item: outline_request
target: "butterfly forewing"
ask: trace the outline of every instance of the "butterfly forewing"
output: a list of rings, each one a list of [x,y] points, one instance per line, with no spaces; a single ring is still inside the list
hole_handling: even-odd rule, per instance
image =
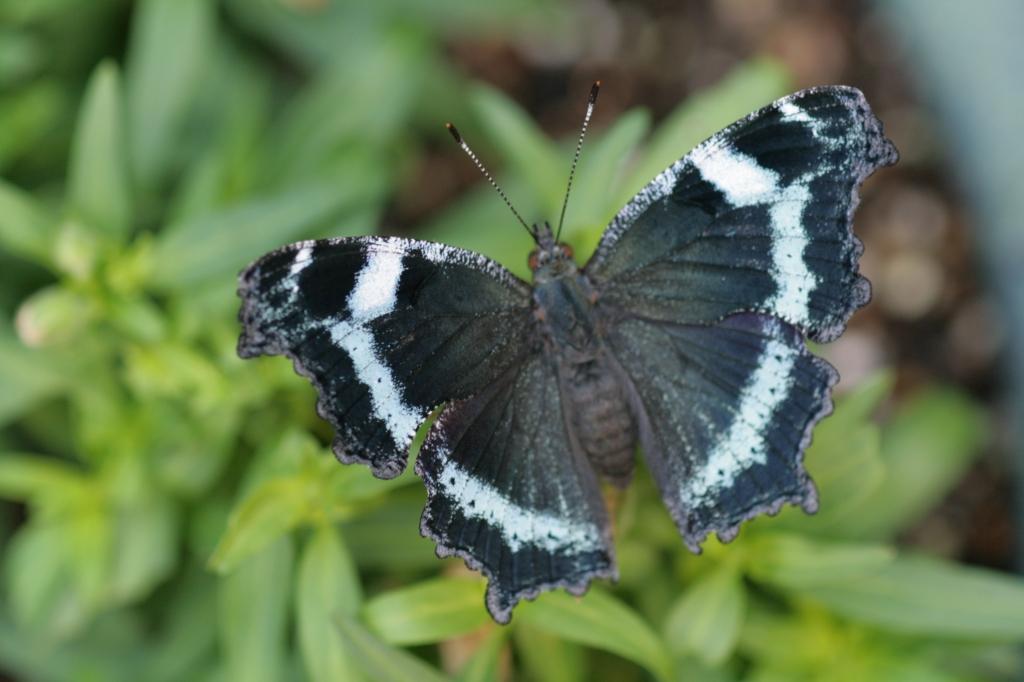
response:
[[[342,461],[368,463],[376,475],[389,478],[402,472],[413,435],[430,410],[444,401],[473,395],[486,387],[528,352],[529,288],[497,264],[481,256],[438,244],[395,238],[354,238],[297,243],[267,255],[242,272],[240,288],[243,330],[238,349],[242,356],[285,354],[292,359],[298,372],[311,380],[318,391],[318,413],[336,428],[335,452]]]
[[[769,314],[795,325],[812,339],[826,341],[838,337],[851,313],[869,300],[869,283],[858,274],[857,265],[862,248],[852,231],[852,215],[857,203],[857,188],[876,168],[896,162],[896,153],[860,92],[848,87],[825,87],[801,91],[776,102],[714,135],[652,181],[613,220],[585,271],[602,290],[602,304],[632,315],[674,323],[713,323],[735,312],[754,311]]]
[[[446,406],[424,444],[416,466],[427,487],[428,497],[421,524],[422,533],[436,540],[439,555],[456,554],[489,577],[487,608],[498,622],[508,622],[513,605],[544,590],[562,586],[579,595],[593,578],[615,575],[608,523],[595,473],[570,441],[564,421],[555,369],[547,356],[537,354],[477,396]]]

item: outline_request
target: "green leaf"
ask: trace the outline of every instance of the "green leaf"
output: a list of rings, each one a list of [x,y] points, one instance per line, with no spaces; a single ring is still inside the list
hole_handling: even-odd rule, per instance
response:
[[[458,677],[459,682],[490,682],[500,679],[501,654],[505,649],[505,644],[509,634],[509,629],[502,627],[493,627],[460,671]]]
[[[290,538],[282,537],[219,582],[217,612],[222,648],[228,671],[228,679],[253,682],[281,680],[283,676],[286,640],[287,610],[290,594],[293,553]]]
[[[364,511],[366,503],[382,496],[395,489],[417,483],[418,479],[409,472],[392,479],[378,479],[365,467],[338,466],[332,461],[328,472],[327,495],[333,504],[355,511]]]
[[[127,87],[128,133],[135,181],[146,189],[155,186],[169,169],[171,159],[180,143],[180,130],[202,76],[214,37],[216,12],[215,5],[205,0],[144,0],[136,5],[128,58]]]
[[[171,225],[162,232],[153,247],[151,280],[154,285],[166,291],[197,285],[218,277],[233,276],[245,265],[263,253],[284,243],[312,235],[313,231],[344,209],[368,200],[379,188],[376,173],[370,172],[339,186],[332,183],[306,186],[281,193],[274,197],[255,199],[237,206]]]
[[[848,523],[858,523],[858,517],[866,502],[882,483],[886,475],[885,466],[880,455],[880,428],[870,423],[853,427],[847,431],[841,445],[837,442],[830,443],[823,438],[820,446],[815,442],[806,454],[806,467],[818,489],[819,512],[812,516],[801,514],[792,516],[799,519],[795,526],[810,533],[826,536],[845,535]]]
[[[335,618],[335,626],[342,643],[353,660],[357,661],[364,673],[369,679],[381,682],[443,682],[447,678],[438,671],[411,654],[382,642],[354,620],[344,615],[340,615]]]
[[[679,159],[697,144],[727,124],[787,93],[790,76],[780,64],[767,60],[754,60],[739,66],[713,87],[689,98],[663,121],[646,146],[646,153],[638,162],[623,185],[618,204],[622,205],[658,174]]]
[[[622,205],[615,203],[616,192],[613,191],[615,183],[634,150],[650,126],[650,116],[646,111],[635,109],[621,115],[606,132],[589,143],[582,153],[578,174],[566,214],[566,222],[563,234],[568,238],[575,238],[580,245],[580,254],[589,253],[597,243],[604,228]]]
[[[143,500],[120,511],[116,516],[113,555],[113,565],[109,588],[111,598],[121,603],[129,603],[147,596],[154,587],[170,575],[177,568],[179,526],[178,511],[169,500],[153,491]]]
[[[19,529],[4,557],[11,613],[22,628],[44,639],[63,639],[77,634],[101,605],[109,576],[111,531],[108,518],[94,508],[82,507],[75,515],[66,515],[54,520],[33,520]]]
[[[454,245],[486,255],[507,267],[516,275],[529,279],[530,273],[527,263],[527,255],[535,245],[529,235],[517,223],[514,217],[486,183],[481,183],[457,202],[448,207],[418,231],[422,238]],[[505,175],[498,180],[510,196],[515,196],[517,209],[525,216],[541,213],[523,180]],[[485,226],[494,226],[489,229],[480,229]]]
[[[987,420],[981,408],[962,392],[947,388],[933,388],[922,392],[905,403],[887,424],[882,433],[882,459],[886,468],[886,476],[878,487],[860,505],[857,515],[844,525],[848,536],[869,539],[889,539],[917,521],[947,495],[979,452],[987,436]]]
[[[88,491],[90,481],[80,471],[61,460],[41,455],[24,453],[0,452],[0,498],[35,504],[44,504],[50,500],[54,506],[72,504]]]
[[[22,629],[47,638],[63,638],[79,630],[91,613],[90,607],[84,600],[73,579],[67,529],[63,523],[29,523],[18,530],[5,549],[5,574],[10,613]]]
[[[578,643],[608,651],[640,664],[661,680],[671,680],[671,660],[664,643],[641,617],[620,601],[600,590],[591,589],[585,597],[577,598],[560,592],[546,593],[536,600],[519,605],[517,619],[536,628]]]
[[[99,607],[101,603],[109,599],[109,589],[112,567],[114,532],[112,518],[103,509],[88,506],[66,522],[69,557],[77,589],[84,603],[94,609]]]
[[[863,576],[837,580],[829,585],[818,583],[801,591],[844,617],[896,631],[922,635],[1024,641],[1024,582],[1020,578],[985,569],[963,566],[932,558],[920,557],[900,557],[879,570]]]
[[[424,504],[423,486],[415,487],[410,486],[389,496],[386,504],[374,507],[355,517],[345,521],[342,526],[343,533],[355,559],[360,567],[368,570],[384,572],[437,569],[438,563],[432,542],[420,536],[418,530],[420,517]],[[381,542],[380,538],[388,538],[388,542]]]
[[[739,572],[734,566],[720,565],[690,586],[670,611],[665,627],[665,637],[676,654],[690,654],[710,665],[720,664],[730,656],[736,644],[743,624],[746,607],[746,596]]]
[[[71,151],[68,186],[68,198],[71,211],[89,228],[114,240],[121,240],[131,228],[131,192],[129,187],[123,135],[124,131],[120,82],[117,68],[112,62],[103,62],[95,70],[88,84],[79,116]]]
[[[797,589],[871,574],[888,565],[895,557],[895,550],[885,546],[848,543],[834,543],[820,542],[795,534],[772,533],[760,536],[751,542],[747,568],[748,574],[754,579],[780,587]]]
[[[307,515],[310,494],[309,485],[304,478],[297,476],[272,478],[260,484],[233,511],[226,529],[209,561],[210,567],[221,573],[228,573],[234,570],[244,559],[261,550],[300,523]]]
[[[892,371],[882,369],[862,381],[851,391],[837,398],[835,412],[817,428],[816,433],[825,432],[829,439],[842,437],[847,430],[857,426],[870,419],[872,415],[891,393],[895,382],[895,377]]]
[[[52,250],[57,230],[57,222],[47,209],[28,193],[0,179],[0,248],[13,254],[46,266],[52,262]]]
[[[290,102],[269,139],[274,145],[273,173],[287,182],[299,182],[320,176],[324,168],[336,163],[339,157],[364,156],[360,164],[365,167],[381,163],[380,151],[398,144],[408,127],[409,115],[417,113],[415,96],[428,83],[433,91],[427,70],[430,62],[428,45],[416,32],[399,30],[386,31],[355,31],[350,40],[334,41],[331,63],[317,73],[316,78]],[[338,101],[360,102],[360,106],[338,107]],[[389,87],[380,87],[381,82],[387,82]]]
[[[358,574],[342,538],[333,526],[323,523],[308,540],[300,560],[297,583],[296,612],[299,646],[306,671],[313,682],[330,682],[336,680],[360,681],[361,675],[345,648],[337,645],[334,632],[334,619],[337,614],[352,615],[358,611],[362,597]]]
[[[531,626],[524,622],[518,620],[512,628],[517,657],[525,670],[524,678],[541,682],[581,682],[588,679],[588,660],[582,647],[574,643]]]
[[[368,602],[363,611],[364,620],[369,628],[386,642],[401,645],[415,645],[439,642],[449,638],[473,632],[490,621],[483,604],[484,582],[477,579],[439,578],[381,594]]]
[[[484,133],[487,142],[498,145],[501,161],[508,163],[514,173],[527,182],[537,202],[546,215],[557,216],[563,197],[570,159],[564,158],[558,149],[536,125],[529,115],[504,94],[490,87],[479,86],[470,93],[470,102]],[[532,221],[529,216],[523,216],[529,225]]]
[[[4,96],[0,101],[0,173],[18,163],[34,167],[64,154],[65,149],[55,150],[57,146],[63,146],[60,133],[54,134],[65,126],[70,94],[67,87],[67,81],[57,76],[54,69],[48,68],[31,75],[20,87],[4,87]],[[47,45],[54,37],[45,38],[35,31],[40,45]],[[0,39],[0,51],[10,36],[5,33]]]
[[[193,564],[186,567],[181,577],[173,582],[167,600],[167,610],[161,617],[156,650],[146,659],[146,676],[154,682],[175,682],[186,679],[195,679],[198,671],[208,668],[210,656],[215,650],[217,642],[217,625],[216,618],[211,617],[211,605],[216,603],[216,590],[218,579],[208,572]]]

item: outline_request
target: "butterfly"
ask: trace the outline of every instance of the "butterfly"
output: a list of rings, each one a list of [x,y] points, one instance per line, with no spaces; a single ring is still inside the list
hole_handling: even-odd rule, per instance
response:
[[[449,130],[531,234],[537,246],[530,256],[531,284],[482,255],[443,244],[395,237],[357,237],[298,242],[266,254],[240,274],[240,356],[286,355],[318,391],[317,413],[335,428],[333,450],[340,462],[366,464],[377,478],[394,478],[405,469],[410,445],[420,425],[440,407],[414,466],[428,490],[420,528],[441,557],[455,555],[487,577],[486,606],[495,621],[506,624],[517,601],[559,587],[579,596],[594,578],[618,578],[602,481],[624,488],[632,477],[638,444],[685,545],[695,553],[710,532],[729,542],[742,522],[790,503],[812,513],[818,508],[816,490],[801,462],[815,424],[832,410],[830,393],[839,376],[829,364],[808,352],[805,341],[827,342],[839,337],[852,313],[870,300],[870,284],[857,272],[862,246],[851,230],[860,184],[877,169],[899,158],[860,90],[828,85],[786,96],[716,133],[652,180],[613,217],[590,260],[581,268],[547,222],[528,227],[453,126]],[[569,187],[598,91],[596,83],[588,100]]]

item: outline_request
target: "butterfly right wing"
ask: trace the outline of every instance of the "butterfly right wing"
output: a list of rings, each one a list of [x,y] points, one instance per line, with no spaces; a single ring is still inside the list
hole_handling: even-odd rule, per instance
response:
[[[566,427],[555,368],[550,358],[538,353],[472,398],[448,404],[431,430],[415,465],[426,485],[428,496],[421,523],[421,533],[435,540],[439,556],[457,555],[489,578],[486,606],[496,621],[506,624],[517,601],[562,586],[574,594],[582,594],[594,577],[616,577],[609,525],[596,475]]]

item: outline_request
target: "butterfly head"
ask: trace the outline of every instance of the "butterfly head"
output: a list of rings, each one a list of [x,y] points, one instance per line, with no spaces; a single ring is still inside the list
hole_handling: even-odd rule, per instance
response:
[[[577,268],[573,256],[573,249],[567,244],[556,241],[550,225],[546,221],[543,225],[535,224],[532,231],[538,247],[530,253],[528,264],[536,280],[543,280],[554,279],[575,272]]]

